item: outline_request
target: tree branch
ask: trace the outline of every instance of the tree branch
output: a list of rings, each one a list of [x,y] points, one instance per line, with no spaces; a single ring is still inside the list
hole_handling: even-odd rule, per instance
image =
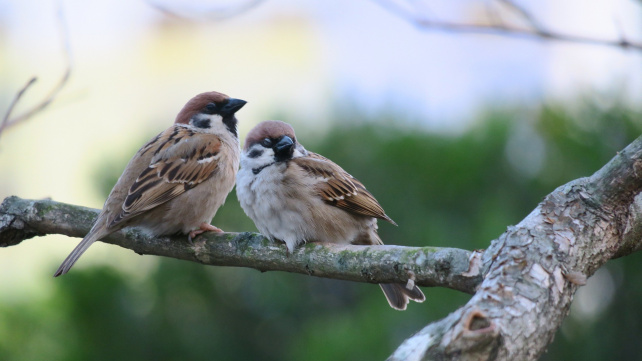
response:
[[[578,179],[560,187],[546,197],[530,215],[496,239],[482,257],[484,280],[469,302],[446,318],[431,324],[407,340],[395,351],[389,360],[535,360],[544,352],[569,310],[575,291],[585,280],[610,259],[632,253],[642,248],[642,136],[589,178]]]
[[[286,271],[321,277],[372,283],[406,282],[413,277],[416,285],[446,287],[472,294],[481,280],[480,272],[481,258],[479,253],[453,248],[385,246],[324,245],[311,243],[287,255],[285,246],[271,242],[259,234],[247,232],[218,234],[205,233],[195,239],[193,244],[189,244],[186,237],[150,237],[134,228],[128,228],[102,240],[134,251],[139,254],[157,255],[186,260],[209,265],[246,267],[264,271]],[[15,245],[28,238],[48,234],[61,234],[73,237],[83,237],[91,227],[99,210],[46,200],[27,200],[16,197],[7,197],[0,206],[0,248]]]
[[[537,19],[524,8],[509,0],[500,0],[501,4],[515,12],[528,23],[529,28],[524,28],[508,25],[503,22],[493,22],[489,24],[474,24],[430,19],[407,7],[401,6],[397,0],[373,0],[387,10],[413,24],[421,30],[434,30],[463,33],[493,34],[510,36],[536,40],[547,40],[613,47],[642,51],[642,43],[631,41],[621,33],[619,38],[611,40],[594,38],[580,35],[566,34],[548,30],[541,26]]]
[[[66,85],[70,77],[73,68],[72,63],[71,48],[69,42],[69,35],[63,13],[62,3],[59,3],[58,15],[59,25],[66,63],[65,71],[58,82],[47,96],[42,100],[23,113],[12,118],[11,116],[15,106],[20,100],[29,87],[37,81],[37,77],[32,77],[18,92],[5,113],[2,123],[0,123],[0,136],[3,131],[28,119],[47,108],[56,98],[60,92]]]

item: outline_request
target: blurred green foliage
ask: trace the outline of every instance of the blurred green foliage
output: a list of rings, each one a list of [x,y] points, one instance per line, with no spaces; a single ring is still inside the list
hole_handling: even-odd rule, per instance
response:
[[[102,267],[73,271],[64,277],[50,281],[56,284],[50,297],[18,305],[0,305],[0,360],[345,360],[384,360],[403,340],[430,322],[443,317],[467,301],[470,296],[444,289],[424,289],[428,300],[422,304],[411,303],[405,312],[390,310],[378,286],[329,280],[277,272],[263,274],[253,270],[204,266],[163,258],[149,278],[134,282],[115,269]],[[620,107],[601,108],[588,104],[572,111],[556,105],[534,110],[507,110],[490,112],[468,130],[456,136],[428,133],[388,116],[370,120],[348,112],[335,116],[337,123],[321,140],[311,136],[299,125],[298,139],[309,149],[331,158],[364,183],[400,227],[380,223],[381,238],[391,244],[444,246],[471,249],[484,248],[507,228],[527,215],[546,194],[570,180],[592,174],[642,132],[640,115]],[[611,262],[607,269],[616,267],[622,276],[611,302],[599,314],[586,320],[570,315],[544,360],[571,360],[640,359],[639,337],[642,333],[642,313],[638,308],[642,293],[635,285],[642,281],[640,254]],[[212,223],[228,231],[256,230],[232,194]],[[109,171],[96,175],[106,196],[127,160],[111,160]]]

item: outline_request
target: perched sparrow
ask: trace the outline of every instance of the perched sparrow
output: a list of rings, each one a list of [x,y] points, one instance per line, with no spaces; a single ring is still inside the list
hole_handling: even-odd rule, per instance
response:
[[[379,245],[383,244],[377,233],[377,218],[396,224],[386,214],[375,198],[367,191],[363,184],[325,157],[308,151],[297,142],[293,128],[288,124],[278,121],[266,121],[259,124],[248,133],[241,156],[241,168],[237,175],[237,193],[241,206],[264,236],[285,242],[290,253],[298,244],[308,241],[365,245]],[[422,303],[426,298],[419,288],[414,285],[411,290],[400,284],[379,284],[392,308],[404,310],[410,299]]]
[[[237,132],[237,120],[234,114],[247,103],[243,100],[230,98],[218,92],[208,92],[197,95],[188,102],[178,114],[174,125],[155,137],[141,148],[130,161],[108,197],[92,229],[59,267],[54,276],[65,274],[92,243],[127,226],[140,227],[155,236],[189,232],[189,239],[205,231],[223,232],[209,223],[232,189],[239,164],[240,147]]]

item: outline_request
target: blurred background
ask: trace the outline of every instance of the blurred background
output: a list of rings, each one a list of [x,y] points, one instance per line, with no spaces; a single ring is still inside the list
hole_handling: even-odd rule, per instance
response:
[[[377,1],[296,1],[292,0],[238,1],[90,1],[0,0],[0,114],[4,114],[16,93],[34,74],[40,79],[24,96],[14,114],[27,110],[53,89],[66,68],[65,37],[72,58],[71,78],[48,109],[0,135],[0,199],[13,194],[25,198],[50,197],[58,201],[99,208],[127,162],[143,143],[170,125],[181,106],[196,93],[215,90],[249,101],[239,114],[241,138],[260,120],[280,119],[293,124],[303,145],[332,159],[367,185],[399,227],[381,223],[379,232],[386,244],[446,246],[470,249],[484,248],[510,225],[518,223],[551,191],[570,180],[592,174],[642,132],[642,51],[489,35],[474,35],[421,29]],[[144,256],[114,246],[95,244],[67,276],[53,280],[53,272],[80,239],[49,235],[0,250],[0,360],[301,360],[384,359],[408,336],[466,303],[470,296],[445,289],[424,289],[428,300],[403,312],[391,310],[377,285],[350,283],[275,272],[262,274],[253,270],[204,266],[176,260]],[[640,360],[642,255],[637,254],[608,263],[578,291],[570,313],[543,360]],[[549,29],[601,39],[642,39],[640,1],[523,1],[523,5]],[[434,1],[408,1],[421,16],[463,23],[487,23],[494,16],[521,27],[520,17],[493,1]],[[232,192],[212,223],[228,231],[256,231]]]

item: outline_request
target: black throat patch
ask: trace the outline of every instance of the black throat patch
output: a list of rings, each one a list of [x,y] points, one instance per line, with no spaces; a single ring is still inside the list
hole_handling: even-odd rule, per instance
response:
[[[252,168],[252,171],[254,175],[256,175],[260,173],[261,171],[267,167],[268,167],[277,163],[276,161],[274,162],[272,162],[257,168]]]
[[[237,125],[238,122],[234,115],[230,116],[226,116],[225,118],[224,116],[222,120],[226,127],[228,131],[234,135],[234,137],[238,138]]]

